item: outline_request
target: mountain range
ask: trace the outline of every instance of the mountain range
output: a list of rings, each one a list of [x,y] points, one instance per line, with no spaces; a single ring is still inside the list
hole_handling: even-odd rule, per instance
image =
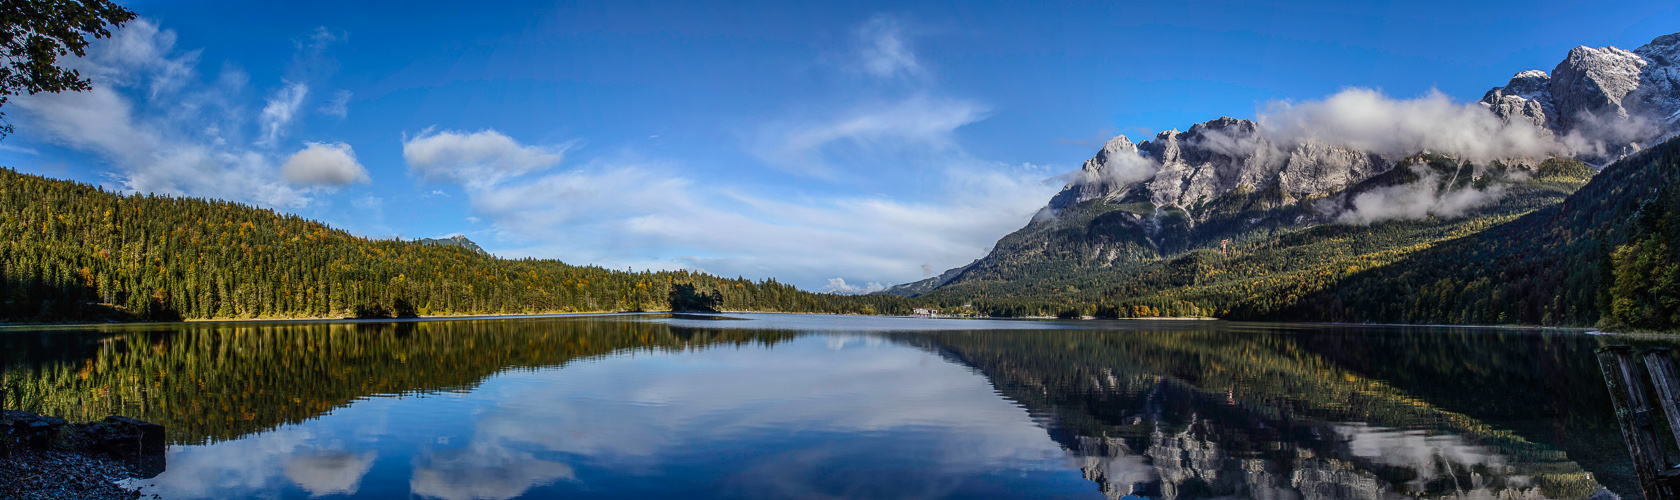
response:
[[[1107,142],[1023,228],[1002,238],[985,257],[937,276],[889,288],[883,293],[928,299],[947,307],[968,306],[999,315],[1182,315],[1317,320],[1372,320],[1381,315],[1363,311],[1306,307],[1306,298],[1353,280],[1370,285],[1374,270],[1438,246],[1516,224],[1537,228],[1546,224],[1525,215],[1543,211],[1567,219],[1570,208],[1599,207],[1623,217],[1604,223],[1630,227],[1640,208],[1661,197],[1670,176],[1656,173],[1668,154],[1648,151],[1680,129],[1680,34],[1670,34],[1635,49],[1576,47],[1552,71],[1523,70],[1472,105],[1453,105],[1438,95],[1410,102],[1385,102],[1372,91],[1349,90],[1325,101],[1264,111],[1254,120],[1222,117],[1136,143],[1122,135]],[[1475,319],[1483,322],[1594,323],[1606,318],[1612,308],[1595,288],[1589,311]],[[1463,315],[1400,315],[1403,320],[1453,320]],[[1626,244],[1624,233],[1615,240],[1591,241],[1593,248]],[[1631,181],[1629,176],[1657,184],[1608,187],[1598,185]],[[1598,261],[1584,267],[1609,269]]]

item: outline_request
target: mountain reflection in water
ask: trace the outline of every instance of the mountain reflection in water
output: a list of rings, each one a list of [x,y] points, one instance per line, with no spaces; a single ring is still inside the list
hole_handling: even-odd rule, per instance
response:
[[[8,406],[84,421],[120,413],[167,425],[172,445],[167,470],[144,491],[168,498],[418,496],[442,499],[681,496],[687,498],[1104,498],[1576,498],[1638,494],[1590,351],[1605,340],[1580,333],[1477,329],[1344,327],[1183,322],[1035,322],[731,314],[751,321],[721,321],[681,315],[399,322],[200,324],[0,332]]]

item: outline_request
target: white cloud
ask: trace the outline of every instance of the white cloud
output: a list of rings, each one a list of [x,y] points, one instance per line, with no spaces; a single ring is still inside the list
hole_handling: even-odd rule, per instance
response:
[[[1474,208],[1502,197],[1507,193],[1503,184],[1495,184],[1481,190],[1471,187],[1451,188],[1452,180],[1442,183],[1441,177],[1432,171],[1414,165],[1408,168],[1426,171],[1422,178],[1412,183],[1383,187],[1356,195],[1351,201],[1351,210],[1343,213],[1338,219],[1344,222],[1367,224],[1386,220],[1405,219],[1420,219],[1431,216],[1442,217],[1454,217],[1462,215]],[[1444,190],[1440,184],[1448,184]]]
[[[317,57],[334,43],[348,39],[348,33],[343,32],[335,33],[324,26],[319,26],[306,37],[293,40],[299,57]]]
[[[488,186],[474,186],[472,182],[466,182],[474,210],[493,219],[504,229],[531,234],[549,233],[563,225],[577,223],[631,224],[671,208],[687,210],[699,208],[690,194],[691,181],[638,166],[620,166],[579,169],[518,182]]]
[[[98,82],[108,82],[123,86],[146,86],[149,97],[155,98],[162,94],[178,90],[194,76],[201,49],[173,56],[176,34],[171,30],[161,30],[152,20],[135,19],[123,28],[113,32],[110,40],[94,42],[86,57],[65,60],[61,63]]]
[[[294,46],[293,59],[286,72],[286,78],[293,81],[307,82],[320,80],[336,72],[338,64],[327,52],[335,44],[347,41],[349,37],[348,32],[334,32],[323,26],[319,26],[309,33],[291,40]]]
[[[1582,112],[1576,119],[1572,129],[1560,141],[1567,146],[1568,150],[1585,161],[1607,163],[1634,151],[1626,149],[1630,143],[1642,143],[1649,145],[1660,141],[1665,137],[1661,126],[1648,117],[1637,115],[1623,118],[1613,115],[1600,115]]]
[[[219,498],[243,496],[282,490],[292,483],[315,497],[338,494],[355,494],[380,453],[372,450],[345,451],[343,441],[329,438],[332,432],[316,424],[288,426],[238,439],[197,446],[170,447],[167,458],[169,466],[164,473],[146,482],[148,493],[158,493],[170,498]],[[382,403],[367,403],[362,406],[374,406]]]
[[[549,168],[559,164],[570,144],[543,147],[522,145],[500,132],[490,129],[469,133],[453,131],[434,131],[429,129],[414,137],[403,140],[403,155],[411,170],[426,180],[481,186],[494,185],[508,178]]]
[[[1552,139],[1546,131],[1522,120],[1506,123],[1479,104],[1458,104],[1437,90],[1416,99],[1391,99],[1372,89],[1350,88],[1319,101],[1270,103],[1257,117],[1262,133],[1275,144],[1292,144],[1305,141],[1314,141],[1395,156],[1403,156],[1425,151],[1444,153],[1480,162],[1517,157],[1542,158],[1565,151],[1563,145]]]
[[[200,51],[182,52],[175,47],[176,35],[148,19],[137,19],[110,38],[91,43],[87,56],[64,61],[94,81],[91,91],[18,96],[14,102],[22,109],[19,138],[54,143],[93,153],[108,162],[113,170],[107,174],[118,190],[218,198],[280,208],[299,208],[309,205],[312,187],[298,187],[287,180],[272,149],[277,146],[308,88],[300,83],[288,83],[271,96],[262,111],[253,117],[237,97],[247,92],[248,75],[231,65],[225,65],[215,81],[204,83],[196,71]],[[249,139],[252,118],[257,122],[257,141]]]
[[[23,147],[4,144],[0,144],[0,151],[7,151],[29,155],[39,155],[39,151],[32,148]]]
[[[350,91],[341,89],[335,91],[329,101],[317,110],[322,114],[346,118],[348,113],[348,103],[354,94]]]
[[[1415,471],[1420,476],[1413,480],[1421,484],[1432,481],[1454,469],[1475,468],[1498,470],[1509,467],[1511,457],[1498,454],[1497,450],[1484,444],[1473,442],[1460,435],[1380,427],[1361,422],[1332,426],[1338,438],[1347,444],[1348,450],[1355,456],[1383,465]]]
[[[693,268],[728,276],[772,277],[815,288],[835,277],[862,282],[920,279],[926,263],[950,268],[981,256],[998,237],[1023,225],[1054,191],[1043,168],[1031,166],[1012,167],[981,162],[950,163],[935,172],[938,184],[915,203],[868,196],[786,199],[736,190],[723,178],[701,182],[680,174],[675,166],[647,162],[601,160],[548,173],[560,159],[558,149],[527,146],[501,134],[489,131],[472,134],[445,132],[408,139],[404,149],[412,170],[424,178],[461,185],[475,215],[494,225],[499,240],[516,247],[498,252],[509,256],[536,256],[622,268]]]
[[[375,450],[356,454],[333,450],[315,450],[308,453],[301,453],[287,461],[282,468],[284,475],[300,487],[309,492],[312,497],[343,494],[354,495],[358,490],[362,480],[379,454]]]
[[[448,500],[503,500],[520,496],[534,486],[549,484],[559,480],[575,480],[575,469],[569,465],[536,459],[531,453],[513,450],[499,442],[477,444],[468,450],[450,450],[426,452],[416,459],[417,463],[410,480],[410,490],[418,496]]]
[[[785,169],[821,177],[836,176],[835,165],[842,164],[853,167],[893,160],[927,160],[959,150],[954,133],[960,127],[982,120],[988,111],[987,107],[973,101],[918,95],[899,100],[861,105],[836,117],[800,124],[774,123],[764,128],[751,151],[766,163]]]
[[[1056,189],[1043,182],[1043,172],[982,164],[949,167],[941,173],[940,186],[921,201],[906,202],[880,197],[849,197],[788,201],[734,194],[732,203],[710,203],[700,210],[671,210],[630,221],[629,229],[673,246],[707,249],[706,255],[684,259],[688,264],[729,275],[773,276],[794,283],[819,284],[837,275],[864,281],[904,282],[925,277],[924,262],[943,269],[963,264],[985,254],[998,237],[1023,226]],[[728,212],[709,207],[732,207]]]
[[[267,206],[298,208],[308,203],[305,193],[280,181],[267,157],[249,150],[224,146],[207,137],[178,129],[180,123],[157,117],[139,118],[128,98],[107,87],[97,86],[88,92],[34,95],[18,99],[18,106],[33,114],[28,133],[36,137],[96,153],[115,164],[120,171],[113,174],[123,189],[141,192],[204,196],[253,202]]]
[[[860,66],[867,73],[877,78],[888,79],[903,77],[927,77],[927,72],[908,46],[906,32],[907,23],[898,18],[885,15],[876,15],[859,27],[856,33],[860,46],[859,51]]]
[[[888,287],[878,282],[870,282],[864,285],[850,285],[842,278],[837,277],[828,279],[828,287],[823,290],[824,292],[840,294],[865,294],[877,292],[884,290]]]
[[[347,143],[325,143],[307,142],[305,148],[292,155],[281,167],[281,172],[286,179],[298,185],[335,187],[356,183],[369,183],[370,179],[366,169],[358,162],[352,149]]]
[[[262,138],[255,143],[260,146],[271,147],[276,146],[285,129],[294,119],[308,92],[308,86],[302,83],[286,82],[282,88],[276,90],[269,98],[259,117],[259,121],[262,132]]]

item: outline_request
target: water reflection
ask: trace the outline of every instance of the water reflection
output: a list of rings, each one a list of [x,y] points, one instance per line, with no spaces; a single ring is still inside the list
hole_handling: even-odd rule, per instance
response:
[[[634,317],[386,323],[207,325],[0,333],[10,390],[7,404],[83,421],[118,412],[166,424],[172,435],[168,469],[147,492],[170,498],[406,496],[452,499],[529,497],[870,498],[1050,497],[1253,498],[1577,498],[1635,491],[1590,352],[1601,340],[1575,333],[1186,323],[985,321],[749,315],[750,322],[687,317]]]
[[[340,450],[313,450],[297,454],[282,467],[284,476],[314,496],[341,494],[353,494],[358,490],[363,476],[367,473],[379,453],[371,451],[353,454]]]
[[[1006,332],[930,333],[894,337],[936,351],[982,370],[1005,395],[1048,416],[1054,438],[1087,459],[1086,472],[1112,498],[1138,491],[1170,498],[1218,496],[1356,498],[1471,496],[1582,498],[1599,492],[1601,482],[1632,492],[1625,456],[1590,354],[1599,339],[1579,334],[1467,330],[1218,325],[1212,328],[1162,326],[1126,332],[1066,331],[1050,336],[1015,335]],[[1556,428],[1565,428],[1572,439],[1554,440]],[[1359,353],[1387,353],[1344,364]],[[1583,468],[1578,455],[1598,460]],[[1150,468],[1135,468],[1139,456]]]

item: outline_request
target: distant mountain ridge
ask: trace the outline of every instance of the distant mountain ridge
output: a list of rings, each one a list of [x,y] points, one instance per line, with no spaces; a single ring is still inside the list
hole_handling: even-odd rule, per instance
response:
[[[461,247],[482,255],[491,255],[475,243],[470,240],[463,235],[456,235],[446,238],[420,238],[415,242],[424,245],[451,246]]]

